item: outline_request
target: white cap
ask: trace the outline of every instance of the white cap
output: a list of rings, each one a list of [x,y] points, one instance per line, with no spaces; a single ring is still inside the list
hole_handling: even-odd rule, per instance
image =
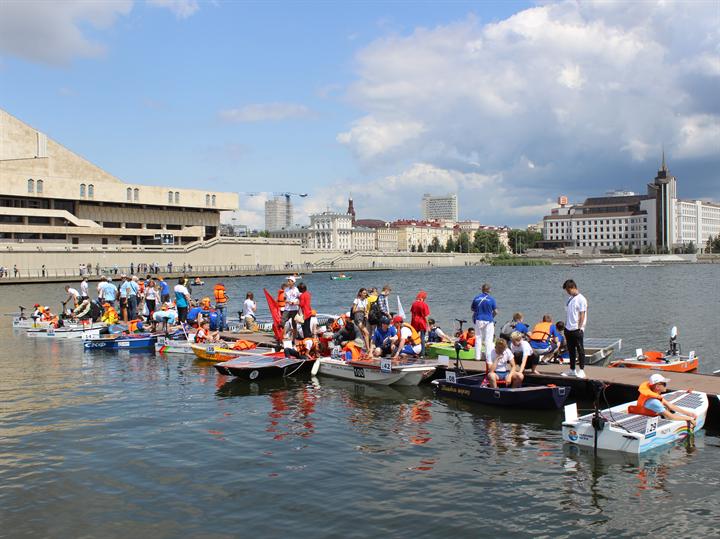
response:
[[[664,383],[666,384],[670,382],[670,379],[665,378],[664,376],[658,373],[657,373],[650,375],[650,384],[652,385],[660,383]]]
[[[288,275],[287,280],[292,282],[294,283],[296,282],[296,278],[293,276],[289,276]]]

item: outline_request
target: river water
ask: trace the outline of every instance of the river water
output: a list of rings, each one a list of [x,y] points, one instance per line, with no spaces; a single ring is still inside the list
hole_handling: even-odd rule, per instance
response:
[[[150,354],[83,353],[81,343],[31,339],[4,326],[0,351],[0,537],[359,537],[376,536],[559,537],[718,536],[720,517],[720,434],[709,430],[698,436],[694,447],[676,445],[639,458],[588,454],[563,446],[560,432],[561,413],[502,410],[435,397],[430,388],[378,388],[320,377],[246,383],[219,376],[212,366],[186,357],[161,357]],[[623,338],[625,353],[639,347],[664,349],[671,325],[678,325],[683,351],[697,350],[703,373],[720,368],[720,266],[690,265],[642,268],[480,267],[404,272],[355,273],[352,281],[331,281],[325,273],[305,277],[318,312],[348,308],[359,286],[390,284],[401,295],[406,311],[418,289],[427,289],[432,313],[448,331],[454,318],[469,318],[469,303],[481,282],[491,283],[500,308],[499,323],[521,309],[532,325],[545,312],[561,317],[564,309],[563,279],[574,277],[590,303],[587,336]],[[62,284],[0,288],[1,312],[38,301],[55,306],[62,298]],[[249,289],[259,298],[263,287],[276,290],[277,276],[226,280],[234,305],[239,305]]]

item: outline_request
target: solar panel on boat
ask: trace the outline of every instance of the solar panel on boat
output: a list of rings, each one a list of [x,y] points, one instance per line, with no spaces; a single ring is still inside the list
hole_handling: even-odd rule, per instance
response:
[[[701,395],[691,393],[679,392],[673,392],[673,394],[666,396],[666,400],[670,400],[674,404],[678,406],[690,408],[698,408],[702,405],[703,401]],[[676,393],[682,395],[679,399],[676,394]]]

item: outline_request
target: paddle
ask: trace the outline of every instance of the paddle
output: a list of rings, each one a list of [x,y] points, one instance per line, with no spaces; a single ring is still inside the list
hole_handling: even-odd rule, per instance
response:
[[[312,376],[316,376],[318,374],[320,366],[320,358],[316,358],[311,369],[311,374]]]

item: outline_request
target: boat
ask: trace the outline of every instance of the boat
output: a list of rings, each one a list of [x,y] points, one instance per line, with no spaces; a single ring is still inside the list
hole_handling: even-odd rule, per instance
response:
[[[217,371],[221,374],[252,381],[275,377],[284,377],[307,373],[311,370],[313,364],[316,360],[307,358],[303,359],[291,357],[286,358],[283,352],[276,352],[270,355],[253,355],[237,357],[214,365]]]
[[[194,355],[194,352],[191,347],[194,342],[194,335],[190,335],[191,340],[181,339],[173,339],[162,336],[158,337],[155,346],[155,352],[159,354],[175,354]]]
[[[417,385],[423,380],[431,376],[438,364],[437,362],[394,362],[389,358],[379,358],[375,360],[359,361],[352,361],[348,362],[342,359],[329,357],[324,357],[319,360],[319,373],[328,376],[349,380],[382,385]]]
[[[622,348],[622,338],[584,338],[585,358],[585,365],[601,365],[612,358],[613,355]],[[540,354],[540,364],[552,363],[557,364],[569,364],[569,358],[566,351],[559,357],[554,359],[554,353]]]
[[[470,347],[467,349],[461,347],[458,351],[453,343],[446,343],[427,343],[425,349],[427,357],[435,359],[444,356],[452,360],[458,358],[462,360],[475,360],[475,347]]]
[[[333,280],[352,280],[352,276],[351,275],[347,275],[341,274],[343,275],[332,275],[331,278]]]
[[[100,349],[107,350],[153,350],[158,335],[144,333],[142,334],[103,335],[96,337],[83,338],[83,345],[85,350],[96,350]]]
[[[27,335],[32,337],[39,338],[68,339],[84,339],[94,337],[99,337],[108,330],[104,324],[99,327],[84,327],[80,326],[74,327],[70,327],[39,329],[28,329]]]
[[[266,348],[243,350],[237,350],[230,348],[224,343],[208,343],[196,344],[192,343],[190,347],[192,351],[198,359],[205,361],[216,362],[225,362],[239,357],[256,356],[262,356],[275,353],[274,349]]]
[[[571,388],[563,386],[550,385],[525,385],[517,388],[505,387],[492,388],[486,384],[484,374],[469,375],[456,377],[453,372],[448,371],[448,378],[435,380],[432,382],[438,394],[491,405],[515,408],[536,409],[558,409],[562,407],[570,394]]]
[[[589,447],[594,447],[596,442],[598,450],[618,451],[637,454],[662,446],[687,437],[692,432],[696,432],[704,426],[708,407],[708,399],[705,393],[690,391],[674,391],[663,394],[663,398],[677,406],[696,413],[698,418],[695,427],[691,432],[688,422],[666,419],[659,416],[650,416],[637,413],[636,401],[626,403],[598,411],[600,428],[596,430],[593,424],[594,413],[577,417],[577,404],[565,406],[565,419],[562,425],[562,436],[566,443]]]
[[[670,343],[668,351],[664,352],[656,351],[647,351],[643,353],[643,349],[636,349],[636,356],[633,358],[622,359],[611,362],[608,366],[616,368],[626,368],[649,369],[670,372],[692,372],[697,370],[699,365],[699,360],[694,351],[690,351],[687,355],[682,355],[680,351],[680,347],[677,341],[677,328],[674,326],[671,330]]]

